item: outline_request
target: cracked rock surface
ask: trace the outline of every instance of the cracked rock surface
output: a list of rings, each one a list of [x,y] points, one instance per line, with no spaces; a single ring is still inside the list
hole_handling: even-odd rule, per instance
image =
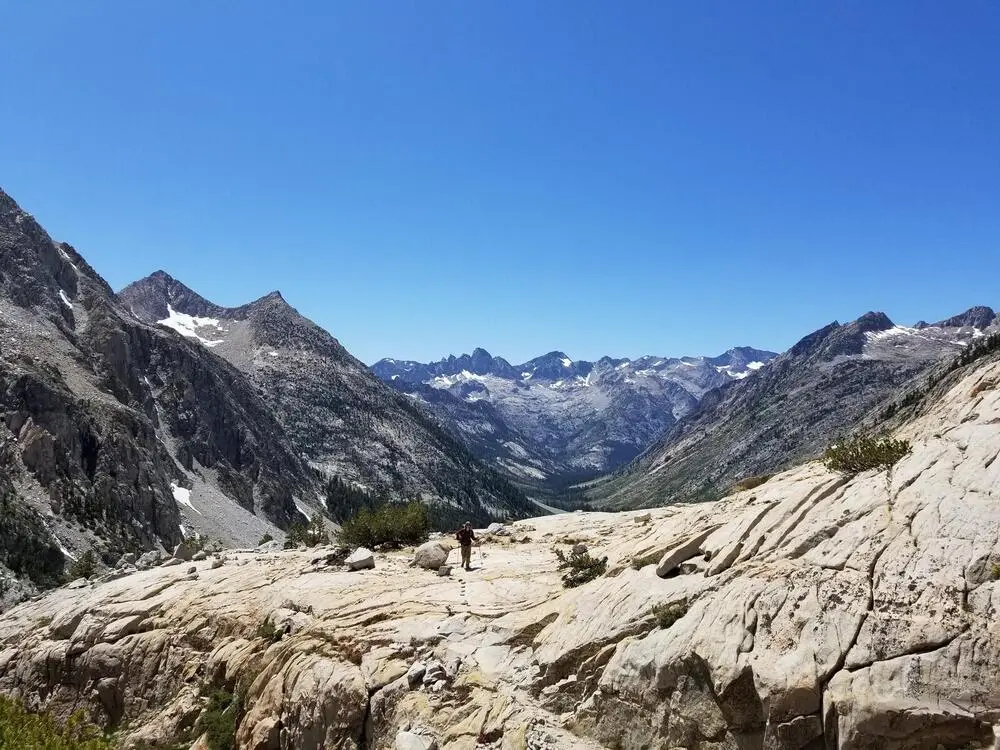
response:
[[[449,579],[410,565],[412,549],[377,556],[376,569],[353,572],[310,565],[317,552],[231,552],[221,567],[198,561],[195,579],[178,566],[141,571],[100,585],[61,590],[0,615],[0,690],[60,715],[85,705],[96,720],[119,729],[132,744],[190,738],[210,686],[245,695],[235,737],[238,748],[394,748],[401,741],[443,748],[713,748],[754,749],[994,748],[1000,722],[1000,584],[994,571],[1000,561],[1000,361],[971,365],[945,383],[940,399],[898,432],[913,448],[892,470],[842,477],[813,462],[784,473],[754,489],[711,503],[621,514],[577,513],[514,522],[511,537],[488,540],[471,573],[457,569]],[[575,589],[563,589],[552,546],[567,550],[580,543],[609,562],[606,575]],[[263,620],[295,622],[278,637],[260,633]],[[672,623],[653,607],[671,604]]]

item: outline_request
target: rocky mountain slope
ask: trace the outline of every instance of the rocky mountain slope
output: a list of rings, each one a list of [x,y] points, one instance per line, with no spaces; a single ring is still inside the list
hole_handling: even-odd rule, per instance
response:
[[[1000,366],[996,352],[950,372],[926,394],[915,417],[897,431],[913,449],[891,469],[844,477],[813,463],[798,466],[753,489],[717,501],[622,514],[576,513],[516,522],[509,536],[489,539],[473,571],[445,577],[409,566],[410,552],[378,555],[375,569],[350,573],[326,565],[326,552],[231,553],[224,559],[151,570],[99,585],[82,582],[0,615],[0,690],[60,716],[84,706],[95,720],[119,730],[127,748],[196,740],[199,715],[234,695],[235,746],[241,750],[345,748],[535,749],[542,748],[766,748],[770,750],[993,749],[1000,737],[1000,632],[995,624],[1000,598]],[[581,543],[608,562],[606,574],[577,588],[562,589],[552,549]]]
[[[163,329],[173,329],[183,338],[228,361],[245,374],[284,427],[295,450],[326,476],[333,476],[377,499],[418,498],[478,519],[522,516],[534,507],[499,474],[479,463],[465,448],[435,423],[413,400],[387,387],[327,332],[298,313],[276,292],[239,308],[223,308],[208,301],[161,270],[121,291],[118,299],[140,319]]]
[[[717,357],[668,358],[648,356],[636,360],[603,358],[596,362],[574,361],[558,350],[516,366],[481,349],[460,357],[452,356],[430,364],[383,359],[371,367],[375,373],[401,391],[419,399],[479,455],[518,479],[558,485],[615,468],[642,452],[680,418],[691,411],[706,392],[734,380],[743,379],[777,355],[742,346]],[[452,395],[454,399],[430,394],[429,388]]]
[[[884,313],[869,313],[848,324],[833,323],[807,336],[753,377],[708,393],[702,403],[637,460],[616,475],[587,489],[591,500],[614,507],[644,507],[676,502],[719,498],[739,480],[780,470],[821,452],[830,443],[920,385],[919,378],[939,364],[953,360],[967,345],[1000,328],[1000,320],[990,308],[980,306],[947,320],[908,328],[895,325]]]
[[[69,244],[57,243],[7,195],[0,191],[0,504],[0,567],[44,585],[60,577],[65,563],[92,547],[111,561],[126,551],[178,544],[188,527],[228,542],[254,540],[299,518],[296,502],[312,502],[317,491],[311,470],[292,449],[281,426],[247,380],[228,363],[187,340],[141,322],[120,306],[108,285]]]

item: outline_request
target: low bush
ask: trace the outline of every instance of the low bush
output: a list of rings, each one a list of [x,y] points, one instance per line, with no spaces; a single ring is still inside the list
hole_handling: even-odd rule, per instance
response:
[[[339,535],[340,542],[348,545],[372,548],[380,545],[401,546],[421,543],[427,539],[430,526],[427,508],[423,503],[413,501],[404,505],[400,504],[388,503],[372,509],[365,508],[343,523]]]
[[[1000,580],[1000,564],[993,564],[991,571],[991,579],[995,581]]]
[[[197,723],[197,731],[206,735],[208,747],[212,750],[231,750],[234,746],[236,729],[243,707],[243,700],[241,695],[232,693],[224,689],[216,689],[209,694],[208,704],[200,716]]]
[[[274,540],[274,537],[269,533],[265,533],[258,542],[258,546],[266,544]]]
[[[270,619],[265,619],[258,627],[257,636],[271,643],[279,641],[284,635],[284,631],[276,626]]]
[[[82,554],[78,560],[72,562],[66,570],[66,581],[73,581],[82,578],[88,578],[95,574],[97,570],[97,558],[93,550],[88,550]]]
[[[741,480],[734,485],[734,491],[740,491],[750,490],[762,485],[774,476],[773,474],[760,475],[747,477]]]
[[[635,557],[631,559],[631,567],[635,570],[641,570],[642,568],[659,562],[663,555],[662,550],[648,553],[648,554]]]
[[[287,531],[284,549],[290,549],[298,547],[313,547],[323,544],[329,544],[330,540],[321,513],[316,513],[307,524],[296,523],[291,525]]]
[[[655,605],[651,611],[659,627],[663,629],[667,629],[680,619],[686,615],[688,611],[688,606],[686,602],[681,601]]]
[[[554,553],[559,561],[558,569],[567,571],[562,575],[563,587],[570,588],[576,587],[600,577],[607,571],[607,557],[598,559],[593,557],[587,551],[573,550],[568,556],[559,549],[555,549]]]
[[[16,748],[28,750],[112,750],[113,745],[103,737],[98,729],[86,721],[82,709],[73,714],[65,724],[61,724],[46,714],[38,714],[27,711],[20,702],[0,695],[0,748]]]
[[[859,435],[828,447],[823,456],[823,462],[830,470],[851,475],[872,469],[888,469],[910,452],[910,445],[908,441],[885,437]]]

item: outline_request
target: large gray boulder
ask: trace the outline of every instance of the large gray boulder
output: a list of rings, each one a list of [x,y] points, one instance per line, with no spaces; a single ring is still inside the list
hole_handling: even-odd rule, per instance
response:
[[[344,562],[349,571],[355,571],[375,568],[374,552],[364,547],[358,547]]]
[[[431,570],[438,570],[446,563],[451,550],[451,546],[443,541],[436,540],[425,543],[416,549],[413,562],[415,566]]]

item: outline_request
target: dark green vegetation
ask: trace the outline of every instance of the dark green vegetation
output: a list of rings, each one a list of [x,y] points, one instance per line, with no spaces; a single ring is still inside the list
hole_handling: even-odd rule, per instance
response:
[[[210,692],[208,696],[208,703],[198,720],[197,732],[206,734],[208,745],[211,750],[233,750],[236,728],[243,709],[243,699],[241,695],[232,693],[227,690],[220,688]]]
[[[16,574],[28,578],[38,586],[51,587],[59,584],[63,576],[65,561],[63,554],[40,518],[29,508],[21,504],[15,496],[10,480],[6,474],[0,473],[0,562]]]
[[[73,714],[65,724],[58,723],[48,715],[29,712],[18,702],[0,695],[0,747],[21,750],[112,750],[113,745],[103,737],[100,731],[87,722],[82,710]]]
[[[580,586],[601,576],[607,571],[607,557],[598,559],[591,556],[588,552],[575,549],[568,556],[559,549],[554,549],[554,553],[559,561],[558,569],[566,571],[562,577],[564,587],[569,588]]]
[[[81,578],[90,578],[97,570],[97,558],[93,550],[88,550],[76,561],[72,562],[68,568],[65,576],[67,581],[72,581]]]
[[[307,524],[295,523],[288,527],[284,548],[289,549],[300,547],[313,547],[323,544],[328,544],[330,540],[321,514],[316,513]]]
[[[669,628],[677,621],[686,615],[688,611],[688,606],[685,601],[657,604],[652,608],[651,612],[660,628],[665,629]]]
[[[284,636],[284,632],[280,628],[276,627],[270,619],[265,619],[258,627],[257,632],[257,636],[262,639],[271,643],[279,641]]]
[[[886,436],[858,435],[828,447],[823,456],[823,462],[830,470],[851,475],[873,469],[888,469],[911,451],[909,441],[892,439]]]
[[[752,476],[742,479],[734,485],[734,491],[743,491],[750,490],[762,485],[774,476],[773,474],[764,474],[762,475]]]
[[[406,504],[387,503],[373,508],[364,508],[352,518],[344,522],[339,535],[340,541],[346,544],[372,548],[379,545],[400,546],[418,544],[426,539],[431,526],[431,521],[427,506],[417,501],[413,501]]]

